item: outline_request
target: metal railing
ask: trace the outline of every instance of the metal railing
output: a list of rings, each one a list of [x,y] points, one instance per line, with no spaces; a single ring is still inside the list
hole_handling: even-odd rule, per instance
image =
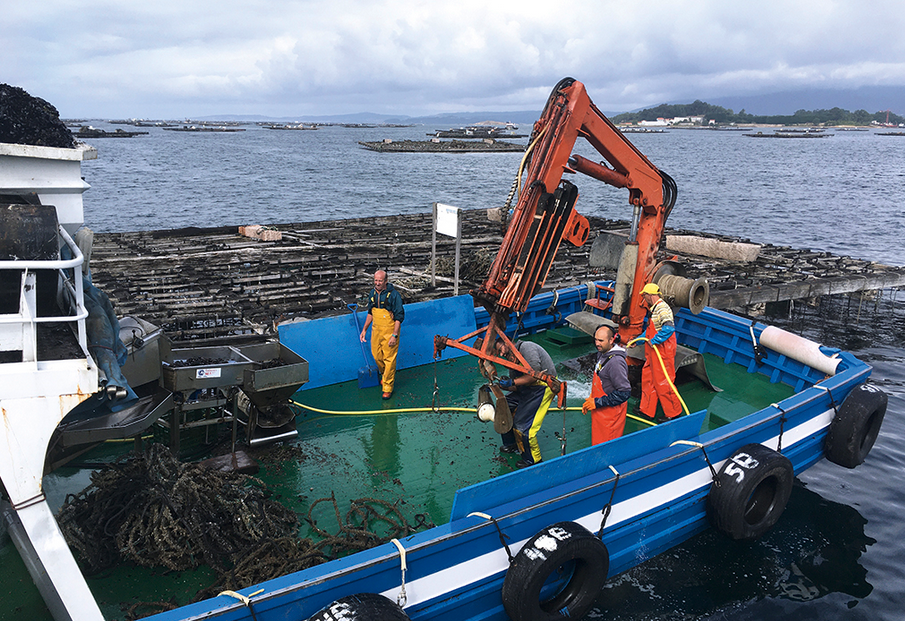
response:
[[[22,349],[24,362],[33,362],[37,360],[37,336],[36,323],[75,323],[79,347],[88,355],[85,318],[89,315],[84,303],[83,271],[84,257],[73,239],[63,227],[59,226],[59,235],[73,255],[73,259],[41,260],[10,260],[0,261],[0,270],[17,271],[21,273],[19,292],[19,309],[17,313],[0,314],[0,346],[3,350]],[[55,270],[59,274],[57,296],[57,301],[61,309],[69,314],[54,316],[37,316],[37,272]]]

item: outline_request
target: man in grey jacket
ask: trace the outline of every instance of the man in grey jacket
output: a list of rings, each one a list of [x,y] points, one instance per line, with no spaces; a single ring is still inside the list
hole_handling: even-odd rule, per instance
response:
[[[582,408],[583,414],[592,413],[592,444],[598,444],[619,437],[623,434],[631,388],[627,373],[627,363],[625,357],[625,349],[618,343],[619,339],[615,323],[607,320],[596,329],[594,337],[595,345],[598,352],[593,376],[591,396],[585,401]]]
[[[521,452],[522,459],[515,465],[519,468],[527,467],[542,461],[537,436],[547,412],[555,396],[551,389],[545,384],[528,375],[510,371],[510,377],[500,380],[499,387],[512,391],[505,397],[513,415],[513,429],[502,436],[503,445],[501,451],[510,453]],[[555,376],[555,366],[551,357],[540,345],[530,341],[516,341],[514,345],[533,371]],[[517,359],[502,342],[496,341],[495,345],[498,356],[515,361]]]

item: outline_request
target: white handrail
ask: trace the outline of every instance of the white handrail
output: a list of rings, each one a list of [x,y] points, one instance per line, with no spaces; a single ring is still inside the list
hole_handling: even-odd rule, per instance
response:
[[[70,315],[54,316],[25,316],[21,313],[7,314],[0,314],[0,324],[30,323],[68,323],[77,322],[78,339],[83,351],[87,351],[87,338],[84,320],[88,317],[88,312],[84,304],[84,292],[82,278],[82,266],[84,262],[84,256],[70,235],[63,227],[58,225],[58,232],[72,253],[74,258],[66,260],[8,260],[0,261],[0,269],[7,270],[14,270],[26,272],[30,270],[59,270],[74,269],[72,279],[64,277],[63,282],[72,295],[70,302],[75,313]]]

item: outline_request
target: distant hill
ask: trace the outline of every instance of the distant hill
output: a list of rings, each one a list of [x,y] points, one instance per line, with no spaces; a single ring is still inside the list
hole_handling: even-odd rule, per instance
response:
[[[798,110],[793,114],[755,115],[744,109],[737,111],[697,100],[688,104],[664,104],[634,112],[622,113],[610,118],[615,123],[636,123],[681,117],[703,117],[705,125],[711,122],[719,124],[760,124],[793,125],[818,124],[831,125],[869,125],[875,122],[880,123],[888,122],[897,124],[905,122],[905,118],[894,113],[883,111],[869,112],[863,109],[851,111],[836,107],[830,109]]]
[[[753,115],[789,115],[800,109],[811,110],[837,107],[853,111],[862,109],[871,113],[888,110],[905,116],[905,86],[867,86],[862,88],[847,90],[815,89],[804,89],[766,94],[707,98],[713,104],[738,111],[743,109]]]

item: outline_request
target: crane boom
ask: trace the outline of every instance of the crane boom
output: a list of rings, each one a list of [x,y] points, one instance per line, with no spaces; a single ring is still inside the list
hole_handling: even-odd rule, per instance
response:
[[[472,295],[491,315],[488,328],[453,341],[443,337],[435,337],[435,352],[449,344],[484,359],[496,361],[489,353],[495,337],[509,341],[503,331],[510,313],[524,311],[530,300],[544,284],[560,244],[564,239],[577,246],[584,245],[589,234],[589,221],[574,209],[578,194],[576,186],[563,178],[564,173],[582,173],[615,187],[629,189],[629,202],[633,207],[633,235],[626,244],[634,247],[633,273],[625,275],[630,285],[630,297],[617,316],[624,337],[639,333],[645,314],[640,305],[640,288],[652,275],[665,222],[675,200],[675,184],[670,177],[656,168],[612,123],[591,101],[583,83],[567,77],[555,86],[539,119],[534,125],[528,149],[519,172],[521,188],[507,231],[485,281]],[[596,162],[571,153],[579,136],[588,141],[607,163]],[[480,351],[463,345],[463,341],[481,332],[487,333]]]

